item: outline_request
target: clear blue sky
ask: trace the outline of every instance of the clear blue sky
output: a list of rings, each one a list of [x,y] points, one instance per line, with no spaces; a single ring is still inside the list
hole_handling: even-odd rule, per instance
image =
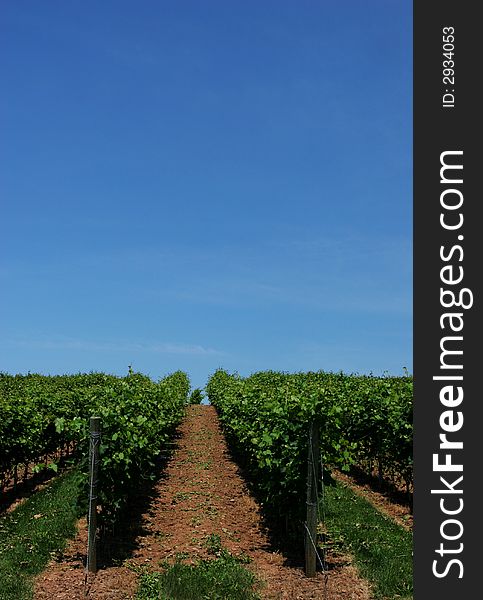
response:
[[[194,386],[202,386],[217,366],[247,374],[256,370],[323,370],[401,374],[404,367],[412,369],[412,3],[407,0],[329,1],[261,0],[21,1],[2,2],[0,29],[1,130],[0,371],[62,373],[97,370],[126,375],[128,366],[157,378],[179,368],[188,371]]]

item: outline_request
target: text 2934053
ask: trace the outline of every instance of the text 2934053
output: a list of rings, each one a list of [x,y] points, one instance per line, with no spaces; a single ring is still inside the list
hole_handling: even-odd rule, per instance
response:
[[[454,59],[455,41],[455,31],[454,27],[450,26],[448,27],[444,27],[442,31],[442,51],[442,75],[443,91],[442,102],[443,108],[454,108],[455,104],[455,63]]]

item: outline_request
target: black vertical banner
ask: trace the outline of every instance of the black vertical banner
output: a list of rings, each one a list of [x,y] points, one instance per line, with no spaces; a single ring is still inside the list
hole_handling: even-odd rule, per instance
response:
[[[481,492],[483,449],[482,393],[478,375],[483,372],[481,301],[481,288],[483,253],[483,208],[481,152],[482,135],[481,100],[478,96],[481,85],[481,21],[477,16],[478,2],[414,1],[414,390],[414,436],[415,476],[414,512],[414,566],[415,600],[437,598],[441,600],[480,597],[483,496]]]

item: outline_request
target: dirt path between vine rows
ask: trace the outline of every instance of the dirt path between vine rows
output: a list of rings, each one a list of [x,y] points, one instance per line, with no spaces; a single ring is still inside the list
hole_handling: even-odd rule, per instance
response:
[[[174,561],[177,554],[184,553],[189,561],[208,557],[207,541],[212,534],[220,536],[222,544],[234,555],[244,554],[252,558],[249,566],[265,584],[261,590],[262,598],[269,600],[368,600],[371,596],[368,583],[360,578],[355,567],[344,562],[330,570],[327,577],[322,573],[311,579],[305,577],[301,568],[289,566],[285,557],[270,545],[267,533],[264,529],[258,505],[248,491],[238,468],[231,458],[214,408],[210,406],[190,406],[181,427],[177,448],[162,477],[155,486],[155,494],[149,508],[142,516],[142,534],[137,537],[129,559],[116,566],[101,568],[88,588],[88,598],[99,600],[129,600],[135,597],[137,576],[136,567],[147,566],[158,571],[162,560]],[[77,538],[71,542],[63,556],[52,563],[35,581],[35,600],[77,600],[85,597],[83,560],[86,546],[85,520],[81,520]]]

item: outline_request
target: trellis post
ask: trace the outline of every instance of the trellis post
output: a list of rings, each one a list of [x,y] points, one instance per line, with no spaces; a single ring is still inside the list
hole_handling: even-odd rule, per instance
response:
[[[305,573],[307,577],[314,577],[316,573],[316,564],[317,556],[316,545],[317,535],[318,505],[319,471],[320,467],[319,434],[318,424],[313,419],[309,426],[308,445],[307,474],[306,520],[305,529]]]
[[[98,483],[99,450],[100,440],[100,417],[90,417],[90,440],[89,463],[89,495],[88,518],[88,537],[87,560],[87,573],[96,573],[97,567],[96,539],[97,529],[97,505]]]

